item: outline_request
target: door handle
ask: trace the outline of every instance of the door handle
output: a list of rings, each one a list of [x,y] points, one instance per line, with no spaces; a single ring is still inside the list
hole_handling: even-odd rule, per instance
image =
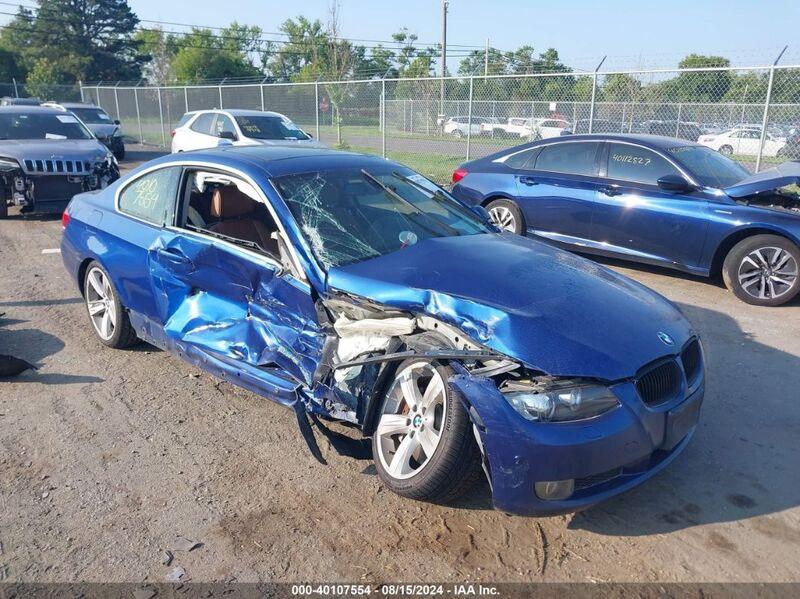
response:
[[[172,248],[159,248],[157,251],[158,256],[172,263],[183,265],[191,264],[191,260],[179,250]]]
[[[619,188],[611,187],[601,187],[598,191],[603,194],[607,196],[617,196],[623,193]]]
[[[528,176],[520,176],[519,178],[520,182],[528,186],[533,186],[538,184],[538,182],[535,178]]]

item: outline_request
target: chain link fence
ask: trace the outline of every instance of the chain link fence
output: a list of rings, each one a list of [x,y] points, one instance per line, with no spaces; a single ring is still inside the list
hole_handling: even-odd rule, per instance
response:
[[[791,158],[800,158],[792,140],[800,126],[800,66],[538,74],[515,76],[462,77],[297,83],[145,87],[86,85],[79,90],[84,101],[97,103],[121,121],[127,135],[146,144],[169,147],[170,133],[185,112],[204,109],[239,108],[276,111],[287,116],[308,132],[333,147],[378,154],[405,163],[438,181],[445,181],[460,163],[534,139],[573,133],[648,133],[698,141],[734,158],[753,172]]]

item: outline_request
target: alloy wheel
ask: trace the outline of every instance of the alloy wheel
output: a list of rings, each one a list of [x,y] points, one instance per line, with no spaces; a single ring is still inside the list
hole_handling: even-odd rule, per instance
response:
[[[516,220],[514,215],[510,209],[504,206],[494,206],[488,210],[491,222],[504,231],[516,232]]]
[[[88,272],[85,294],[87,307],[93,326],[100,337],[107,341],[113,337],[117,322],[116,308],[113,291],[106,275],[100,268],[94,267]]]
[[[408,479],[419,473],[432,458],[441,440],[446,413],[446,384],[439,372],[429,362],[418,362],[409,365],[397,374],[387,396],[381,416],[376,429],[378,456],[385,471],[394,479]]]
[[[786,250],[778,247],[764,247],[753,250],[742,259],[737,274],[739,283],[746,293],[755,298],[762,299],[774,299],[779,298],[786,294],[793,288],[798,276],[798,264],[794,257]]]

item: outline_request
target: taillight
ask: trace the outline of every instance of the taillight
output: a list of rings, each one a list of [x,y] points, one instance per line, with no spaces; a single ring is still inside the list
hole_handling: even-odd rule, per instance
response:
[[[456,183],[465,177],[468,173],[469,172],[465,169],[460,168],[456,170],[455,170],[452,175],[452,183]]]
[[[67,211],[65,210],[62,214],[61,220],[62,228],[63,229],[65,229],[69,223],[70,219],[70,217]]]
[[[175,129],[174,131],[173,129],[170,134],[172,138],[173,137],[174,137],[176,133]]]

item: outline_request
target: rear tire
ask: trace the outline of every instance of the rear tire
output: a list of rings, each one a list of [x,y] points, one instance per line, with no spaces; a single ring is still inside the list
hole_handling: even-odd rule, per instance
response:
[[[139,341],[129,319],[127,311],[121,303],[118,294],[108,273],[98,262],[94,261],[88,265],[84,278],[84,297],[90,322],[95,333],[100,341],[107,346],[117,349],[129,347]]]
[[[417,500],[441,503],[451,501],[461,496],[477,482],[482,473],[480,451],[474,436],[472,422],[463,404],[447,382],[453,371],[446,366],[410,358],[401,363],[381,403],[379,420],[372,438],[373,457],[379,477],[390,490],[401,496]]]
[[[125,149],[123,146],[121,149],[117,150],[114,154],[115,158],[119,161],[124,160],[126,153]]]
[[[493,223],[501,229],[507,231],[524,236],[526,231],[526,224],[523,216],[518,206],[514,201],[506,199],[497,199],[489,202],[486,206],[488,212]]]
[[[800,248],[786,238],[774,235],[754,235],[739,242],[728,253],[723,264],[722,273],[725,284],[739,299],[751,305],[766,306],[778,306],[791,301],[800,291]]]

